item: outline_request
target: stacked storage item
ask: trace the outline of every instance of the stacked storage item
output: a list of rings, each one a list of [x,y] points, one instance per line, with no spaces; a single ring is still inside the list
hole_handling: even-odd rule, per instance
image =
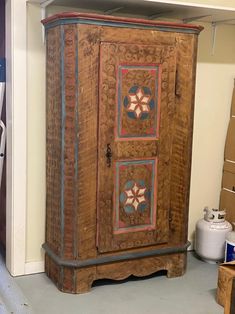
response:
[[[231,109],[231,115],[227,135],[225,147],[225,158],[223,170],[222,187],[220,198],[220,209],[225,209],[227,214],[226,218],[230,223],[235,222],[235,87],[234,85],[233,93]]]

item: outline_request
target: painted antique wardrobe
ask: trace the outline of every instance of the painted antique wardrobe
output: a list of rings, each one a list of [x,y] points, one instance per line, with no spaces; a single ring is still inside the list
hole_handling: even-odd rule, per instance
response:
[[[80,293],[88,291],[95,280],[103,278],[122,279],[131,275],[144,276],[160,270],[167,270],[167,277],[181,276],[186,269],[187,231],[191,156],[197,36],[203,28],[190,25],[162,23],[160,22],[81,13],[65,13],[53,16],[43,21],[46,29],[47,59],[47,187],[46,214],[46,242],[44,246],[46,253],[46,273],[63,292]]]

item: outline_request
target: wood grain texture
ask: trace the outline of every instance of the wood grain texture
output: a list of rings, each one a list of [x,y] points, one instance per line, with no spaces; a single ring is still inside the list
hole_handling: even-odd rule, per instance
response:
[[[182,275],[185,269],[185,254],[174,254],[172,255],[140,259],[136,260],[117,263],[106,265],[97,266],[97,272],[96,279],[100,279],[105,278],[116,280],[121,280],[127,278],[132,275],[138,277],[147,276],[156,272],[160,270],[166,270],[170,273],[168,277],[176,277]]]
[[[173,122],[173,134],[174,134],[172,146],[171,165],[172,163],[171,174],[171,198],[170,210],[171,222],[170,226],[171,232],[171,241],[185,243],[187,238],[188,220],[189,192],[190,185],[192,142],[193,120],[194,107],[195,77],[196,56],[197,38],[192,35],[186,35],[180,34],[177,38],[177,80],[176,84],[177,94],[175,98],[176,110]]]
[[[45,271],[48,277],[55,283],[58,288],[58,289],[62,290],[63,284],[63,277],[61,276],[62,272],[62,268],[55,263],[46,253],[45,255]],[[70,287],[70,290],[73,290],[73,287]]]
[[[76,257],[77,253],[77,246],[75,241],[77,228],[77,180],[77,175],[76,171],[77,167],[77,146],[77,135],[76,133],[78,121],[77,112],[77,88],[78,90],[77,81],[76,57],[77,51],[77,29],[76,25],[65,25],[63,28],[63,34],[62,43],[64,47],[63,52],[62,59],[64,78],[63,80],[64,86],[62,86],[63,93],[62,98],[62,106],[64,111],[62,124],[63,132],[62,136],[63,146],[63,174],[62,172],[63,180],[63,205],[63,258],[72,259]]]
[[[47,35],[47,52],[46,81],[46,92],[47,96],[46,109],[46,240],[47,242],[56,254],[61,255],[62,253],[61,249],[62,245],[61,224],[61,153],[62,139],[61,132],[62,128],[61,97],[62,90],[61,89],[61,31],[59,27],[50,31]]]
[[[231,278],[229,282],[228,283],[225,288],[226,290],[224,303],[224,314],[234,314],[235,312],[235,278]]]
[[[235,313],[235,279],[233,279],[232,284],[231,294],[230,301],[230,305],[229,312],[227,313],[231,314]],[[226,311],[226,306],[225,309]],[[224,313],[226,314],[226,312]]]
[[[77,293],[79,294],[89,292],[95,280],[103,279],[122,280],[127,278],[132,275],[139,277],[147,276],[162,270],[166,270],[168,279],[181,276],[185,273],[186,265],[186,253],[181,253],[179,254],[173,254],[156,257],[143,258],[136,260],[112,263],[104,265],[100,265],[76,269],[61,266],[61,269],[55,266],[47,255],[47,263],[46,274],[50,277],[60,290],[64,292]],[[63,277],[59,276],[62,268]]]
[[[153,250],[182,247],[187,241],[187,228],[192,136],[197,35],[154,30],[133,29],[103,26],[71,24],[53,27],[47,31],[47,222],[46,243],[53,253],[67,261],[73,260],[82,261],[98,258],[138,252],[144,253]],[[153,230],[141,230],[119,234],[114,232],[114,164],[132,161],[144,161],[157,160],[157,187],[152,188],[157,196],[156,215]],[[134,139],[120,139],[115,132],[117,96],[117,69],[119,65],[160,65],[161,70],[160,93],[160,109],[159,130],[153,138],[144,139],[144,130],[152,129],[153,119],[142,126],[138,120],[138,131],[135,125],[127,126],[128,118],[123,124],[127,131],[139,136]],[[184,274],[186,264],[185,253],[161,254],[161,255],[122,261],[80,268],[59,266],[46,255],[46,272],[62,291],[74,293],[89,291],[93,281],[101,278],[122,279],[131,275],[144,276],[165,268],[168,272],[168,278]],[[130,71],[124,81],[120,102],[124,104],[125,94],[130,91],[131,81],[153,90],[155,82],[150,76],[158,70],[147,68]],[[143,177],[148,189],[154,186],[151,180],[150,167],[147,163],[136,170],[134,165],[120,171],[120,190],[125,188],[126,180],[131,177],[138,181]],[[151,202],[148,198],[146,213],[127,215],[124,211],[120,201],[120,220],[122,225],[139,227],[144,223],[149,223],[151,215]],[[112,160],[111,167],[107,167],[107,146],[108,142],[112,150]],[[123,118],[127,111],[123,106],[120,113]],[[154,111],[149,114],[151,120],[154,116]],[[153,97],[156,102],[155,91]]]
[[[80,24],[78,27],[78,38],[79,42],[78,49],[78,78],[79,84],[78,107],[78,115],[79,119],[78,126],[78,174],[77,191],[78,195],[77,214],[78,229],[76,238],[78,250],[77,258],[84,259],[92,258],[97,256],[96,241],[96,228],[97,218],[96,214],[97,174],[97,141],[98,99],[98,82],[99,66],[98,62],[99,50],[99,41],[100,27],[93,27],[88,31],[80,31]]]

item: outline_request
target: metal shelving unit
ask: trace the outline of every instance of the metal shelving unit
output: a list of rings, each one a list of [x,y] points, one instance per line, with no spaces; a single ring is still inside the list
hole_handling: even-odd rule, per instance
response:
[[[124,15],[132,15],[152,19],[165,18],[182,20],[185,23],[197,20],[204,22],[232,24],[235,25],[235,8],[229,7],[206,5],[201,5],[193,3],[187,3],[178,1],[146,0],[71,0],[29,0],[28,2],[40,4],[43,10],[52,5],[70,7],[85,10],[90,10],[96,12],[102,12],[103,14]]]
[[[196,23],[204,22],[211,23],[212,29],[212,54],[214,54],[217,27],[222,24],[229,25],[235,25],[235,8],[230,7],[206,5],[186,2],[167,0],[166,1],[160,0],[83,0],[27,0],[31,3],[37,3],[41,5],[42,15],[41,14],[43,20],[47,15],[47,7],[54,5],[64,7],[70,7],[74,10],[86,10],[103,14],[129,16],[138,17],[148,19],[169,19],[181,21],[183,23],[198,22]]]

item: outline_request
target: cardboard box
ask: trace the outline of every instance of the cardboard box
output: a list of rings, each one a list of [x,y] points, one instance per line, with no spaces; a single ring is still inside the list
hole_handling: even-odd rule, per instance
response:
[[[232,192],[235,192],[235,174],[230,172],[225,171],[223,172],[222,183],[222,188],[226,190],[228,190]]]
[[[228,307],[230,303],[232,286],[233,280],[235,277],[235,261],[231,261],[233,262],[224,263],[219,266],[218,278],[217,295],[217,302],[221,305],[228,308]]]
[[[224,314],[234,314],[235,312],[235,278],[233,278],[233,280],[229,282],[227,289],[226,296],[226,300],[225,305]]]
[[[229,123],[226,140],[225,147],[225,152],[224,156],[225,160],[235,161],[235,116],[233,117],[231,117]]]
[[[235,192],[235,163],[230,163],[225,161],[224,164],[223,172],[222,183],[222,188]],[[229,165],[231,167],[228,167],[228,163]],[[229,170],[226,169],[230,168],[229,169]]]
[[[229,172],[235,174],[235,161],[233,162],[226,160],[225,159],[224,164],[223,171],[225,172]]]
[[[235,116],[235,78],[234,81],[234,86],[232,98],[231,109],[231,116]]]
[[[220,196],[220,204],[219,208],[226,211],[226,218],[230,223],[235,222],[235,163],[225,160],[223,169],[222,186],[222,190]]]
[[[220,204],[219,206],[221,210],[225,210],[226,212],[226,220],[230,222],[230,223],[235,222],[235,194],[234,192],[222,189],[220,196]]]

